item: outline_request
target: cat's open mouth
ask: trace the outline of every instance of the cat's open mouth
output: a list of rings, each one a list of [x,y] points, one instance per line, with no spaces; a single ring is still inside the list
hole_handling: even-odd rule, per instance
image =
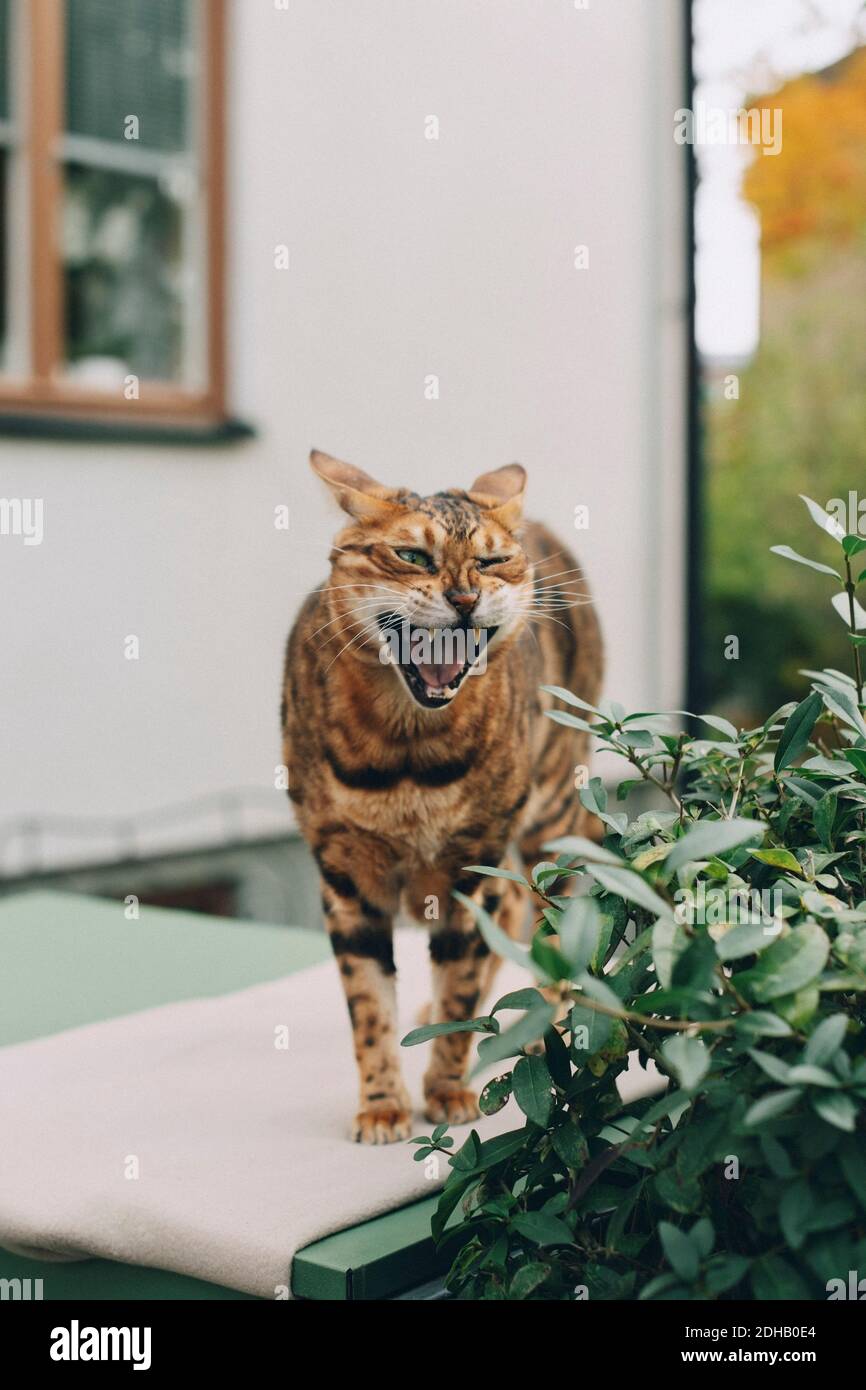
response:
[[[487,647],[497,629],[493,627],[473,627],[460,624],[451,627],[419,628],[393,615],[384,614],[379,617],[379,625],[384,638],[381,660],[397,667],[413,699],[424,708],[442,708],[453,699],[470,672],[480,675],[486,668]]]

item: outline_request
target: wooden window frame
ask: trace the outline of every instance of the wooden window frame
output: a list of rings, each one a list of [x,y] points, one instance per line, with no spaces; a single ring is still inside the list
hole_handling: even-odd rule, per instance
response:
[[[143,421],[168,424],[213,425],[225,420],[225,307],[224,274],[225,131],[224,122],[225,28],[224,0],[194,0],[201,39],[201,59],[197,92],[196,126],[199,140],[200,204],[203,211],[206,265],[201,289],[204,318],[204,388],[197,390],[169,382],[141,379],[139,399],[127,400],[120,389],[102,390],[70,380],[64,373],[63,285],[59,225],[63,197],[61,139],[64,134],[65,50],[65,0],[16,0],[13,18],[13,62],[18,58],[22,66],[19,156],[24,162],[27,209],[28,243],[25,254],[28,295],[28,373],[0,375],[0,423],[4,414],[58,416],[76,419]]]

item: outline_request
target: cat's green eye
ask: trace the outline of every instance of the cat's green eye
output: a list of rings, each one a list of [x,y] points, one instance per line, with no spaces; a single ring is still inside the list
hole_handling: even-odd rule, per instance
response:
[[[398,557],[405,562],[428,570],[432,568],[432,563],[430,558],[425,552],[414,549],[397,549],[395,552]]]

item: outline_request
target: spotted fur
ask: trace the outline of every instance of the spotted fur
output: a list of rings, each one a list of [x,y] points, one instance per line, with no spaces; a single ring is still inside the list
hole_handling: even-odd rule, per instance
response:
[[[594,704],[602,676],[602,651],[598,624],[580,568],[543,526],[521,522],[524,471],[515,464],[480,477],[469,491],[454,489],[427,497],[387,488],[353,467],[314,453],[312,463],[352,519],[334,541],[330,579],[306,600],[288,640],[282,707],[285,760],[296,817],[319,866],[323,911],[350,1008],[361,1099],[352,1134],[361,1142],[385,1142],[409,1136],[412,1106],[400,1073],[391,923],[401,905],[429,928],[433,983],[432,1018],[437,1021],[469,1018],[477,1012],[496,966],[470,912],[452,894],[455,889],[483,904],[511,936],[521,932],[526,905],[516,884],[466,872],[471,864],[502,865],[512,843],[527,863],[538,861],[546,840],[585,829],[575,770],[588,764],[588,736],[541,717],[552,702],[538,687],[561,684]],[[460,623],[469,598],[475,601],[469,620],[492,632],[484,674],[468,674],[445,706],[425,709],[413,697],[401,670],[381,662],[383,613],[435,629]],[[424,1082],[426,1114],[433,1121],[465,1122],[478,1114],[475,1098],[464,1082],[470,1035],[458,1033],[436,1038]],[[425,552],[431,565],[423,571],[396,554],[406,546]]]

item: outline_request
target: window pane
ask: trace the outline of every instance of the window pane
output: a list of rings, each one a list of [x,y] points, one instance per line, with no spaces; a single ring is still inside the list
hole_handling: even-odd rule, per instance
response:
[[[734,7],[729,0],[695,0],[697,101],[712,111],[721,92],[755,116],[751,144],[707,139],[695,149],[700,179],[697,207],[698,344],[702,353],[705,531],[700,560],[704,568],[706,625],[700,641],[705,706],[718,709],[748,729],[786,701],[803,698],[802,668],[852,669],[846,626],[829,604],[833,586],[809,569],[770,553],[770,545],[784,545],[832,566],[838,564],[797,495],[807,494],[825,508],[844,501],[850,529],[866,533],[866,518],[850,514],[849,493],[863,489],[866,401],[866,11],[854,0],[839,5]]]
[[[181,206],[160,179],[70,164],[66,166],[63,229],[67,358],[73,375],[92,385],[109,387],[119,385],[129,372],[145,379],[177,381],[182,377],[184,285]]]
[[[124,122],[129,115],[139,118],[138,146],[143,148],[173,152],[184,150],[189,140],[187,111],[192,62],[189,0],[66,0],[67,131],[72,134],[115,141],[124,139]]]

